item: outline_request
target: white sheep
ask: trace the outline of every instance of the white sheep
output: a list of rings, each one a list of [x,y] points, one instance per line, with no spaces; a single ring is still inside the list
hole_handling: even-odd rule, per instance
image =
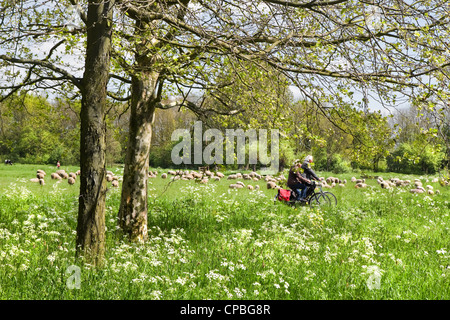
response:
[[[268,182],[267,183],[267,189],[276,189],[277,186],[275,182],[271,181],[270,181]]]
[[[206,176],[211,177],[214,175],[211,171],[207,170],[206,169],[205,174]]]
[[[118,180],[113,180],[112,183],[113,188],[114,187],[118,187],[119,185],[119,184]]]
[[[166,179],[168,177],[167,173],[163,173],[161,176],[162,179]]]
[[[381,185],[381,188],[386,189],[390,189],[391,187],[390,183],[386,181],[382,181],[380,185]]]
[[[51,175],[51,179],[59,180],[63,179],[62,178],[59,174],[55,172],[56,173],[52,173]]]
[[[366,188],[367,186],[368,185],[362,182],[360,182],[356,184],[355,187],[356,188]]]
[[[37,172],[37,173],[41,173],[45,176],[46,176],[46,172],[43,170],[38,169]]]
[[[243,186],[239,184],[231,184],[230,183],[229,188],[234,189],[238,189],[243,188]]]
[[[394,184],[396,185],[394,186],[400,187],[404,185],[404,181],[402,180],[396,180]]]
[[[68,184],[73,185],[75,184],[75,178],[71,177],[69,177],[68,180]]]
[[[68,175],[64,170],[59,170],[56,172],[61,178],[66,179],[68,179],[69,176]]]
[[[425,191],[425,189],[421,186],[418,187],[414,189],[411,189],[410,192],[413,193],[424,193]]]
[[[225,175],[224,174],[220,172],[217,172],[214,174],[220,178],[223,178]]]
[[[193,172],[192,174],[193,178],[197,179],[201,179],[203,178],[203,174],[198,172]]]
[[[45,185],[45,183],[44,179],[39,179],[40,186],[41,185]]]

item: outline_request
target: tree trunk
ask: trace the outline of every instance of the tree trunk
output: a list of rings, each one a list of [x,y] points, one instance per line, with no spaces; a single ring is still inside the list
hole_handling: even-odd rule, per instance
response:
[[[82,102],[80,116],[81,120],[80,165],[81,172],[77,235],[77,256],[83,256],[86,262],[98,266],[102,265],[105,249],[105,197],[106,193],[105,142],[106,133],[105,120],[107,89],[109,72],[112,26],[112,14],[113,0],[106,1],[100,0],[91,0],[88,5],[87,42],[85,69],[83,77]]]
[[[373,160],[373,170],[374,172],[378,172],[379,167],[378,166],[380,159],[379,157],[374,157]]]
[[[134,242],[144,242],[147,238],[147,223],[148,201],[147,186],[148,182],[149,160],[150,147],[156,102],[155,90],[158,77],[157,73],[142,71],[139,76],[132,76],[132,89],[131,111],[129,127],[129,137],[126,155],[120,207],[118,216],[119,220],[119,225],[123,233],[129,236],[130,240]],[[141,65],[145,65],[148,61],[137,60]]]

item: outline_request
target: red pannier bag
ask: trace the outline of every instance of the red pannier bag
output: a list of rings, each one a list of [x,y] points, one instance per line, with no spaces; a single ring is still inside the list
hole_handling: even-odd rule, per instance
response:
[[[279,189],[278,192],[278,199],[281,201],[289,201],[290,199],[290,197],[291,191],[286,189]]]

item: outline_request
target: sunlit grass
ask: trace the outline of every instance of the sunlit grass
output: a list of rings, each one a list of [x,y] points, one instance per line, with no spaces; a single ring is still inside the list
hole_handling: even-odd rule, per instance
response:
[[[42,168],[48,172],[44,186],[28,181],[34,176],[38,166],[18,166],[0,168],[0,299],[295,299],[446,299],[450,297],[449,236],[450,191],[436,184],[432,185],[441,191],[440,195],[410,194],[407,188],[381,189],[374,180],[368,181],[369,188],[356,190],[350,180],[352,173],[341,177],[349,180],[346,187],[332,189],[339,201],[338,207],[329,211],[311,210],[305,207],[291,208],[272,201],[276,191],[266,189],[264,180],[250,183],[262,187],[254,192],[246,189],[231,190],[227,180],[202,185],[191,181],[171,181],[159,178],[149,179],[149,241],[142,245],[132,244],[117,236],[116,219],[120,198],[120,188],[108,187],[106,208],[107,250],[105,266],[99,270],[75,261],[75,244],[79,183],[71,186],[65,181],[58,183],[48,178],[54,167]],[[80,289],[69,285],[72,279],[71,266],[80,267]],[[113,171],[120,177],[120,167]],[[326,177],[339,175],[322,173]],[[419,177],[425,182],[428,177]]]

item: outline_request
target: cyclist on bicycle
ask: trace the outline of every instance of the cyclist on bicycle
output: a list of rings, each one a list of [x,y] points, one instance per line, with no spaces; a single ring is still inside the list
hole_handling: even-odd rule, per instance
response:
[[[288,187],[296,192],[297,198],[296,196],[296,201],[306,201],[305,199],[307,187],[311,182],[311,181],[304,176],[302,175],[303,171],[301,167],[301,162],[299,161],[295,161],[293,166],[290,169],[287,184]]]
[[[303,177],[309,180],[314,180],[319,181],[319,178],[312,168],[313,158],[313,156],[312,155],[308,155],[304,160],[303,165],[302,163],[301,168],[303,171]],[[307,185],[305,189],[304,192],[303,190],[305,197],[308,189],[311,184]]]
[[[312,168],[311,164],[313,163],[313,157],[312,155],[308,155],[304,160],[303,164],[301,165],[301,169],[302,167],[304,173],[304,177],[305,177],[310,180],[315,180],[319,181],[319,178]]]

